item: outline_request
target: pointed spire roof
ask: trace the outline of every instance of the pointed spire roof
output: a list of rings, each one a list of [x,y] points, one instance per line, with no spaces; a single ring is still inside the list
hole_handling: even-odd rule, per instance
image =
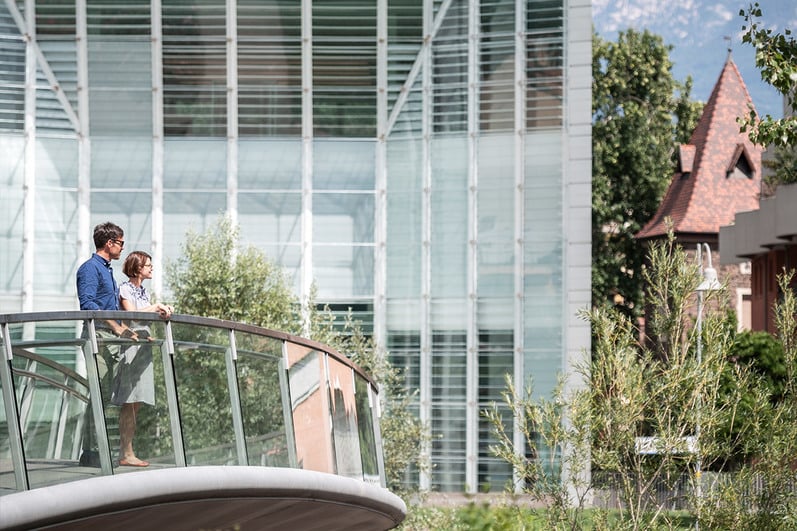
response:
[[[636,239],[648,239],[661,237],[667,234],[666,218],[672,218],[674,234],[709,235],[716,237],[720,226],[732,224],[736,212],[758,209],[761,177],[761,148],[751,143],[746,133],[740,133],[736,117],[747,116],[753,103],[730,53],[688,144],[679,147],[679,166],[655,215],[636,235]]]

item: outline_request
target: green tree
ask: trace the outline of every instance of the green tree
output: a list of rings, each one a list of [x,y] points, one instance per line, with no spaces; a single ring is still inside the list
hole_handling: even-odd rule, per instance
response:
[[[745,453],[751,449],[746,439],[760,421],[756,416],[757,400],[766,398],[774,405],[783,399],[787,375],[782,344],[766,331],[744,331],[736,334],[730,346],[729,361],[725,368],[719,399],[739,402],[735,417],[725,417],[723,427],[729,450],[728,461],[722,464],[723,469],[732,470],[744,465],[746,461],[756,456]],[[740,378],[739,374],[745,374],[747,378]]]
[[[660,37],[646,31],[640,32],[630,29],[619,34],[617,42],[606,41],[593,34],[593,111],[592,280],[592,306],[605,306],[621,300],[620,308],[628,315],[639,316],[642,311],[643,286],[641,274],[644,250],[633,237],[655,213],[675,169],[674,147],[687,141],[699,118],[703,105],[690,101],[691,79],[679,84],[673,77],[669,53],[672,47],[665,45]]]
[[[732,335],[722,314],[711,301],[717,293],[708,294],[702,334],[702,357],[695,356],[695,347],[698,337],[688,310],[694,305],[695,289],[701,281],[697,268],[670,235],[666,241],[653,243],[650,250],[650,268],[646,269],[647,295],[658,317],[652,324],[663,342],[655,352],[637,343],[638,332],[631,318],[616,309],[596,308],[584,315],[591,322],[596,340],[591,363],[574,369],[589,383],[582,389],[566,394],[559,389],[551,399],[535,399],[510,385],[504,397],[525,436],[525,452],[515,446],[511,433],[507,433],[497,407],[486,412],[500,443],[491,449],[500,457],[510,463],[524,481],[520,486],[534,497],[549,503],[548,529],[585,529],[583,509],[594,494],[598,506],[615,505],[605,494],[614,493],[620,501],[617,513],[593,511],[592,522],[600,528],[653,529],[678,527],[680,516],[661,509],[676,503],[677,486],[686,476],[691,484],[689,496],[695,517],[702,519],[712,510],[696,485],[706,484],[696,472],[726,459],[728,450],[723,429],[727,418],[735,417],[739,400],[718,400]],[[537,456],[561,456],[561,469],[591,465],[591,479],[572,474],[560,477],[555,458],[547,464]],[[668,487],[675,497],[662,501],[655,491],[662,486]],[[740,371],[739,380],[747,382],[745,373]]]
[[[782,348],[773,356],[777,374],[776,385],[766,377],[752,378],[739,386],[745,401],[742,435],[739,439],[743,454],[750,457],[733,476],[732,481],[720,482],[707,501],[713,508],[706,515],[707,524],[716,529],[738,530],[759,529],[797,529],[797,491],[795,487],[795,473],[797,465],[797,299],[793,290],[789,286],[795,270],[782,273],[778,280],[783,297],[775,306],[774,312],[777,329],[777,338]],[[773,390],[781,396],[773,398]]]
[[[771,169],[772,173],[764,176],[762,190],[763,197],[774,195],[777,187],[781,185],[797,183],[797,144],[790,146],[776,146],[773,150],[773,159],[763,161],[764,166]]]
[[[167,265],[167,281],[172,290],[176,308],[182,313],[242,322],[300,335],[304,324],[300,301],[293,294],[288,280],[280,268],[254,246],[240,247],[238,230],[228,219],[223,218],[203,233],[188,233],[179,259]],[[343,324],[336,323],[333,314],[326,309],[318,309],[312,299],[306,317],[309,321],[309,338],[326,344],[349,357],[372,377],[380,387],[383,410],[381,425],[388,487],[399,492],[407,490],[400,480],[408,466],[425,467],[420,449],[427,432],[410,411],[411,397],[400,384],[403,380],[398,370],[391,366],[385,353],[376,348],[372,340],[364,335],[360,326],[349,317]],[[225,418],[213,419],[206,415],[223,414],[229,407],[221,407],[227,401],[225,381],[221,381],[216,385],[197,390],[196,396],[181,396],[181,403],[191,403],[197,414],[189,412],[183,422],[203,422],[207,429],[193,431],[213,442],[212,426],[226,422]],[[247,404],[248,397],[262,397],[262,393],[248,393],[242,388],[242,405],[247,411],[247,432],[263,433],[280,420],[273,412],[282,410],[280,404]],[[224,374],[217,365],[224,362],[220,359],[213,360],[208,356],[183,356],[189,364],[183,371],[199,375],[203,378],[219,377]],[[276,368],[247,366],[247,381],[252,386],[279,387]],[[200,338],[203,345],[220,343],[214,338]],[[182,333],[202,333],[189,329]],[[222,397],[213,395],[217,387]]]
[[[180,258],[167,265],[166,276],[176,304],[182,313],[238,321],[292,333],[299,332],[301,322],[298,311],[298,303],[282,270],[270,261],[255,247],[238,248],[238,229],[226,218],[222,218],[204,233],[188,232]]]
[[[756,64],[761,73],[761,78],[780,92],[784,97],[793,114],[780,120],[768,115],[760,120],[752,108],[748,116],[740,119],[741,131],[749,131],[750,141],[763,146],[773,145],[783,147],[797,145],[797,107],[797,41],[791,35],[791,30],[786,28],[783,33],[777,33],[761,21],[762,13],[759,4],[755,3],[740,11],[739,15],[744,17],[746,25],[742,26],[742,41],[755,47]]]

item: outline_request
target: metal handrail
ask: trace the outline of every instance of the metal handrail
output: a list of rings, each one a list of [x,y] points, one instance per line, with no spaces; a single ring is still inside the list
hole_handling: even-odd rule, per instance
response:
[[[329,354],[344,364],[348,365],[376,388],[376,382],[364,371],[343,354],[325,344],[299,336],[250,324],[214,318],[182,314],[172,314],[168,320],[174,323],[197,325],[238,331],[272,338],[300,345]],[[77,310],[75,311],[59,311],[0,314],[0,324],[17,324],[34,321],[38,322],[47,321],[84,321],[88,319],[101,320],[166,322],[150,312],[87,310]]]

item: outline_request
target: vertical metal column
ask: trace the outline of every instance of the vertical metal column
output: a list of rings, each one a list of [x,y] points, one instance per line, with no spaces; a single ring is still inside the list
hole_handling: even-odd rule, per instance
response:
[[[478,181],[479,174],[478,159],[479,110],[480,0],[469,0],[468,32],[467,93],[467,126],[468,130],[467,145],[468,154],[467,227],[468,249],[467,253],[466,348],[466,462],[465,479],[467,492],[476,494],[478,487],[479,410],[478,393],[479,371],[478,302]]]
[[[227,110],[227,159],[226,163],[227,173],[227,214],[234,227],[238,222],[238,171],[239,167],[238,156],[238,88],[237,47],[238,43],[237,34],[237,0],[226,0],[226,38]]]
[[[22,270],[22,291],[21,295],[22,311],[27,312],[33,311],[34,305],[34,271],[36,212],[36,111],[36,86],[37,56],[35,52],[36,29],[35,18],[35,0],[25,0],[25,30],[23,34],[26,40],[25,57],[25,106],[24,131],[25,137],[24,160],[23,213]]]
[[[432,76],[432,52],[431,47],[433,14],[434,4],[433,0],[423,0],[423,32],[424,42],[429,44],[422,49],[422,74],[421,78],[422,88],[422,158],[421,239],[422,243],[421,254],[420,349],[420,400],[419,417],[424,425],[431,425],[431,404],[432,398],[431,375],[432,364],[431,301],[431,248],[432,240],[431,221],[431,202],[432,180],[431,157],[432,113],[432,94],[431,90]],[[422,471],[420,478],[420,490],[430,490],[431,476],[429,471]],[[427,442],[422,451],[425,455],[431,457],[431,445]]]
[[[90,237],[91,169],[91,152],[88,62],[87,9],[86,0],[77,0],[75,4],[76,12],[76,54],[77,76],[77,113],[79,121],[77,134],[78,150],[78,250],[78,264],[86,259],[93,250],[93,242]]]
[[[163,45],[162,24],[162,9],[161,0],[151,0],[151,72],[152,94],[151,104],[152,122],[152,147],[151,234],[152,260],[154,272],[152,282],[152,290],[156,297],[163,295],[164,273],[163,263],[164,247],[163,243],[164,233],[164,130],[163,107],[163,83],[162,60]]]
[[[313,281],[313,175],[313,92],[312,17],[312,0],[301,0],[301,36],[302,100],[302,176],[301,245],[300,286],[304,334],[309,334],[309,302]]]
[[[514,218],[514,290],[515,294],[514,305],[514,383],[521,392],[525,389],[525,333],[524,300],[525,296],[524,281],[525,246],[524,242],[525,220],[525,161],[526,115],[526,0],[516,0],[515,9],[514,98],[515,102],[514,119],[515,140],[514,145],[514,181],[515,187]],[[519,427],[523,419],[515,417],[513,425],[513,441],[516,451],[521,455],[525,455],[525,440]],[[522,491],[522,480],[515,469],[513,476],[516,492]]]
[[[383,352],[386,347],[386,291],[387,261],[386,252],[387,230],[387,137],[388,109],[387,104],[388,78],[387,74],[388,62],[387,0],[377,0],[376,29],[377,42],[376,46],[377,114],[377,136],[375,150],[375,182],[374,289],[373,337],[378,350]]]

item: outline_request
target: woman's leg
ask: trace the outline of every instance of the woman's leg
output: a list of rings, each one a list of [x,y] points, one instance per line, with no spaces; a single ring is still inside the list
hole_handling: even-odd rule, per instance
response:
[[[136,427],[136,418],[140,405],[140,401],[133,403],[126,403],[121,406],[119,418],[120,442],[120,463],[138,466],[146,466],[143,461],[136,457],[133,448],[132,443]]]

